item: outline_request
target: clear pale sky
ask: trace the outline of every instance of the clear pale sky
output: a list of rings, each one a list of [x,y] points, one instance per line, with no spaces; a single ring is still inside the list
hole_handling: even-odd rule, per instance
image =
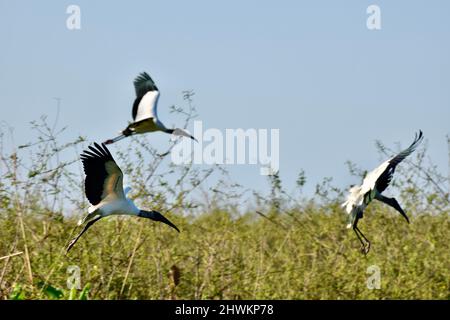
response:
[[[29,122],[44,114],[54,117],[56,108],[53,96],[62,98],[60,124],[69,126],[67,137],[86,136],[91,141],[101,141],[112,136],[129,121],[134,94],[132,80],[141,71],[149,72],[160,88],[159,117],[169,126],[182,124],[181,118],[169,113],[169,105],[182,105],[181,90],[195,89],[195,105],[205,128],[254,128],[280,128],[280,173],[287,187],[292,188],[299,170],[306,170],[309,191],[324,177],[332,176],[340,187],[357,182],[347,172],[345,161],[351,160],[366,169],[373,169],[380,160],[373,142],[378,139],[391,147],[409,145],[418,129],[422,129],[429,143],[429,156],[447,173],[448,153],[445,137],[450,130],[450,1],[366,1],[362,0],[296,1],[26,1],[0,0],[0,119],[15,128],[16,142],[20,144],[30,140]],[[229,166],[234,179],[247,187],[264,190],[266,178],[259,175],[259,166]],[[66,9],[71,3],[81,7],[81,30],[70,31],[66,27]],[[375,4],[381,7],[381,30],[371,31],[366,28],[367,6]],[[168,137],[160,133],[142,137],[162,150],[168,145]]]

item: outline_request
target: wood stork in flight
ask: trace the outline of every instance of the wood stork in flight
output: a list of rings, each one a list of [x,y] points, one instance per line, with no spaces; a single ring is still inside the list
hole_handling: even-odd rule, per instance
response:
[[[362,253],[367,254],[370,249],[370,242],[359,229],[357,226],[359,219],[363,218],[363,213],[365,209],[374,198],[392,207],[400,213],[406,220],[409,223],[408,217],[395,198],[390,198],[386,197],[381,194],[389,185],[392,179],[396,166],[414,151],[423,138],[423,134],[420,130],[418,135],[417,132],[413,143],[406,149],[383,163],[371,172],[367,174],[363,181],[361,186],[355,186],[351,187],[346,201],[342,204],[349,216],[349,222],[346,228],[353,228],[354,231],[362,245]],[[362,240],[364,239],[366,243]]]
[[[179,231],[177,227],[160,213],[156,211],[147,211],[138,209],[131,200],[126,197],[126,193],[130,190],[123,190],[123,173],[114,160],[110,152],[104,144],[100,145],[94,143],[95,147],[89,146],[89,150],[85,150],[81,155],[81,158],[86,176],[85,183],[85,193],[92,206],[88,208],[88,214],[84,219],[80,220],[79,225],[86,223],[82,231],[68,245],[66,252],[68,252],[78,240],[95,222],[104,217],[112,215],[131,215],[146,218],[164,223]]]
[[[112,139],[105,140],[104,144],[111,144],[131,135],[159,131],[175,135],[188,137],[196,141],[198,141],[186,131],[179,128],[172,129],[166,128],[164,124],[158,119],[157,112],[157,105],[160,93],[151,77],[145,72],[143,72],[136,77],[134,81],[134,85],[136,93],[136,98],[133,104],[132,113],[133,122],[128,125],[127,128],[122,131],[120,135]]]

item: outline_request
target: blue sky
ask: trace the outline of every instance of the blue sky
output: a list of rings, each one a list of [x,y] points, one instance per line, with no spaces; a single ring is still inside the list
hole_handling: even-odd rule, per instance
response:
[[[130,111],[134,95],[132,80],[141,71],[149,71],[160,89],[159,116],[169,126],[182,124],[181,119],[169,113],[169,105],[183,105],[181,90],[195,89],[195,105],[205,128],[280,128],[280,173],[287,187],[292,188],[299,170],[304,169],[309,181],[307,190],[313,190],[314,184],[327,176],[332,176],[340,187],[356,182],[347,172],[345,161],[351,160],[365,169],[373,169],[380,161],[374,143],[377,138],[393,148],[398,141],[403,147],[411,142],[417,129],[422,129],[429,142],[429,155],[443,172],[447,172],[448,154],[445,135],[450,134],[450,19],[450,1],[440,1],[244,1],[24,1],[0,0],[0,120],[14,127],[17,144],[30,140],[29,122],[44,114],[55,116],[55,97],[62,97],[61,124],[69,126],[67,137],[82,135],[93,141],[102,141],[118,132],[131,119]],[[260,175],[258,166],[229,166],[233,179],[248,187],[263,191],[266,178]],[[366,28],[366,8],[372,4],[380,5],[382,30],[371,31]],[[81,7],[81,30],[71,31],[66,28],[66,9],[71,3]],[[167,146],[167,136],[156,134],[144,138],[162,150]]]

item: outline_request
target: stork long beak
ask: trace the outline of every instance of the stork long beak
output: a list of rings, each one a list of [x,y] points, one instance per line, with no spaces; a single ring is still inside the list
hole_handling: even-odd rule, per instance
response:
[[[160,213],[156,211],[152,210],[153,211],[147,211],[141,210],[139,216],[151,219],[151,220],[161,222],[166,224],[173,228],[179,232],[181,231],[169,220]]]
[[[408,216],[406,214],[399,204],[395,198],[390,198],[380,195],[376,197],[376,199],[390,206],[396,210],[404,217],[408,224],[409,223],[410,223]]]
[[[159,219],[161,220],[157,220],[155,221],[159,221],[168,225],[176,230],[178,231],[176,232],[180,232],[180,231],[169,219],[165,218],[162,214],[158,213],[159,215]]]
[[[182,129],[177,128],[173,130],[172,134],[178,136],[182,136],[187,137],[197,142],[199,141],[194,137],[191,135],[186,131]]]

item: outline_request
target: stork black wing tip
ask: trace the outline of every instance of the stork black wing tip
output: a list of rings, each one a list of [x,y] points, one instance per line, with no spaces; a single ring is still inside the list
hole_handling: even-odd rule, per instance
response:
[[[423,132],[420,128],[419,131],[418,135],[417,132],[415,138],[415,143],[417,143],[417,144],[422,141],[424,136],[423,137]]]
[[[143,71],[139,73],[137,77],[136,75],[135,82],[137,82],[149,80],[153,81],[150,76],[146,71]]]
[[[101,145],[103,149],[107,155],[108,156],[112,158],[112,155],[107,147],[105,143],[102,142]]]
[[[97,142],[93,142],[93,145],[98,149],[102,150],[100,146]]]

